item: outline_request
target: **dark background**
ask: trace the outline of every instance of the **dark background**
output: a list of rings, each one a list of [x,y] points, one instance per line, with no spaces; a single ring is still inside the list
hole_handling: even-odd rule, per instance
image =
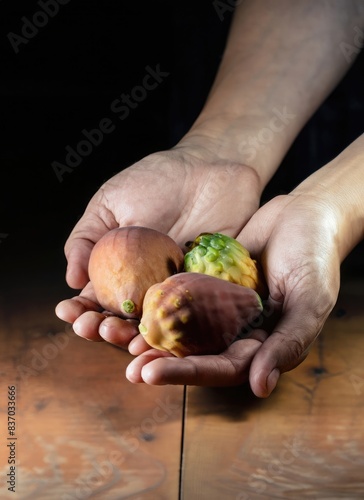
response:
[[[203,104],[221,57],[232,13],[226,12],[223,21],[219,18],[211,0],[178,2],[166,1],[133,1],[70,0],[68,4],[59,7],[59,11],[28,43],[19,45],[19,54],[15,53],[7,37],[9,31],[21,35],[24,16],[31,20],[35,13],[42,10],[36,1],[19,2],[12,0],[2,0],[0,4],[1,92],[2,126],[1,143],[1,161],[0,266],[1,286],[9,291],[40,282],[56,288],[60,296],[71,294],[63,280],[66,262],[63,253],[64,242],[92,195],[106,179],[149,153],[173,146],[193,122]],[[348,74],[307,125],[295,142],[276,175],[264,193],[264,199],[288,191],[312,171],[328,162],[363,131],[363,57],[360,56]],[[94,129],[104,117],[111,117],[117,128],[76,168],[59,182],[51,166],[54,160],[65,163],[65,146],[75,147],[83,137],[80,131]],[[158,66],[171,74],[134,109],[126,120],[121,121],[109,110],[112,101],[142,82],[147,64],[153,68]],[[343,267],[362,272],[364,268],[361,256],[364,247],[361,243],[345,262]]]

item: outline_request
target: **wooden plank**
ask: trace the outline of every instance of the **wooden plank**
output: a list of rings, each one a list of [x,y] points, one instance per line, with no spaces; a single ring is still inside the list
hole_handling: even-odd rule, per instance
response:
[[[282,376],[279,385],[270,398],[263,400],[256,398],[246,386],[226,389],[188,387],[184,443],[182,489],[182,499],[217,499],[251,500],[293,498],[298,499],[364,499],[364,334],[364,281],[347,281],[343,283],[338,303],[305,362],[294,370]]]
[[[59,298],[53,297],[49,290],[28,288],[0,296],[1,343],[0,366],[0,497],[45,500],[52,498],[63,500],[87,498],[102,499],[140,498],[147,499],[178,499],[183,387],[154,387],[130,384],[124,377],[126,367],[131,358],[128,353],[106,343],[92,343],[78,337],[54,316],[54,306]],[[16,436],[9,436],[7,426],[7,387],[16,386]],[[14,442],[16,457],[16,495],[7,489],[11,484],[6,482],[10,465],[8,461],[10,450],[7,444]]]

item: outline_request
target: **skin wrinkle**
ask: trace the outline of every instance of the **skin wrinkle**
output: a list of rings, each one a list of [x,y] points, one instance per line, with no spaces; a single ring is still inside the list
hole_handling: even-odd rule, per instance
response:
[[[249,175],[251,179],[253,185],[258,187],[258,191],[261,195],[263,188],[261,179],[257,171],[251,166],[245,163],[234,162],[238,170],[240,166],[245,171],[249,171]],[[216,154],[206,146],[203,151],[207,151],[208,155],[211,156],[211,161],[214,162],[210,166],[217,168],[227,168],[232,169],[233,167],[229,161],[222,156],[218,156],[219,160],[216,159]],[[186,153],[190,156],[194,156],[197,160],[201,161],[202,160],[201,156],[189,153]],[[199,137],[206,140],[206,135],[199,134],[197,133],[194,138],[194,140]],[[187,147],[185,146],[176,146],[175,149],[184,149]],[[195,193],[197,197],[200,193]],[[216,148],[216,141],[215,146]]]
[[[173,198],[176,202],[176,208],[174,213],[167,209],[168,205],[163,197],[166,182],[170,179],[175,178],[175,174],[168,158],[160,159],[156,153],[152,153],[146,160],[146,167],[140,165],[136,165],[134,169],[130,167],[124,171],[128,174],[125,183],[125,195],[122,201],[123,207],[123,211],[118,218],[119,225],[147,225],[143,218],[143,209],[146,201],[155,203],[154,210],[165,224],[164,232],[167,232],[175,224],[178,214],[177,207],[182,207],[182,196],[179,190],[175,189],[173,193]],[[149,196],[149,200],[145,200],[144,191],[150,188],[150,182],[144,181],[147,176],[151,175],[152,171],[156,171],[157,175],[162,172],[162,175],[154,180],[154,187],[153,191]],[[117,215],[120,210],[120,199],[116,196],[112,201],[111,209],[112,207]],[[170,153],[167,157],[171,157],[171,161],[176,161],[175,156],[177,156]],[[179,170],[181,171],[182,164],[179,160]],[[149,217],[154,217],[152,212]],[[128,193],[134,193],[130,197]],[[110,189],[111,184],[106,186]]]
[[[225,365],[223,364],[222,363],[221,368],[225,366],[226,364],[231,366],[233,370],[233,373],[232,380],[237,384],[241,383],[245,380],[241,378],[245,375],[245,379],[246,379],[246,375],[243,371],[242,373],[242,368],[241,359],[236,360],[236,363],[233,362],[235,361],[233,357],[227,358],[226,356],[222,356],[225,361]],[[229,374],[229,370],[228,367],[225,371],[226,374]],[[221,378],[225,378],[227,377],[223,377]],[[221,371],[223,371],[222,368]]]
[[[231,365],[234,371],[234,376],[233,378],[238,384],[244,382],[248,376],[243,368],[242,361],[240,357],[231,355],[228,358],[225,354],[223,357],[227,363]]]
[[[327,317],[336,303],[337,296],[334,297],[332,290],[333,287],[325,286],[321,286],[321,296],[318,302],[311,292],[311,287],[308,287],[301,283],[306,280],[309,284],[311,281],[311,275],[315,278],[316,274],[313,270],[309,268],[308,272],[301,278],[298,277],[289,291],[289,296],[294,296],[297,302],[305,305],[306,310],[311,311],[311,314],[315,317],[317,321],[322,323]],[[320,273],[320,276],[325,274],[327,273]],[[289,284],[291,281],[289,278]]]
[[[80,229],[76,226],[73,233],[74,238],[78,238],[85,241],[89,243],[93,246],[98,240],[101,234],[105,231],[111,229],[116,226],[108,227],[107,225],[102,217],[103,213],[109,213],[109,211],[103,208],[100,214],[95,208],[94,210],[94,204],[92,201],[89,206],[89,211],[87,220],[88,224]],[[96,227],[100,228],[100,225],[102,228],[95,235],[93,239],[89,238],[89,234],[94,234],[92,230]]]
[[[108,230],[115,229],[113,228],[117,227],[117,223],[113,214],[113,212],[109,207],[110,203],[108,199],[107,193],[105,193],[105,190],[102,190],[103,198],[104,196],[105,200],[104,204],[101,204],[104,206],[104,210],[102,210],[100,214],[96,213],[94,213],[95,217],[99,219],[99,223],[104,223],[107,229]]]
[[[260,349],[262,355],[266,357],[270,368],[267,371],[267,378],[271,370],[278,366],[281,372],[288,371],[296,367],[307,355],[307,351],[312,347],[312,342],[305,342],[304,336],[297,335],[296,331],[287,332],[279,328],[274,330],[274,334],[270,335],[266,343],[263,343]],[[277,345],[273,352],[270,345],[274,335],[274,344],[279,343],[282,349]],[[284,352],[284,356],[281,355],[281,351]]]

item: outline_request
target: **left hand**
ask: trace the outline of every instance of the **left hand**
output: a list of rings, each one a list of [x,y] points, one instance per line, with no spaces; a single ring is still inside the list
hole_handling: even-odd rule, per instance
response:
[[[136,337],[129,346],[130,352],[139,356],[131,362],[127,370],[127,378],[133,382],[145,382],[151,384],[175,384],[225,386],[240,384],[249,378],[252,390],[259,397],[267,397],[275,387],[281,373],[293,369],[303,361],[323,326],[337,299],[340,280],[340,260],[337,245],[337,227],[334,212],[328,204],[313,195],[292,193],[274,198],[255,213],[237,238],[256,257],[262,262],[269,289],[269,305],[280,313],[280,318],[269,336],[261,330],[254,331],[250,338],[236,341],[223,354],[212,356],[191,356],[181,359],[173,358],[165,353],[148,349],[143,339]]]

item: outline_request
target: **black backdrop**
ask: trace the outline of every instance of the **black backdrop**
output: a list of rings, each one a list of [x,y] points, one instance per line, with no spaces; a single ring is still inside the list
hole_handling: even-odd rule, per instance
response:
[[[1,88],[2,129],[0,155],[1,175],[0,252],[1,284],[10,289],[38,281],[61,287],[65,267],[63,244],[73,226],[82,213],[90,197],[107,178],[151,152],[167,148],[175,144],[192,123],[202,106],[221,57],[231,18],[230,10],[225,11],[223,21],[217,13],[212,0],[174,2],[170,0],[145,1],[63,0],[64,5],[55,6],[55,0],[18,2],[13,0],[1,0],[0,4]],[[264,193],[264,199],[289,190],[308,174],[331,159],[363,131],[363,59],[361,55],[350,72],[307,125],[295,142],[276,175]],[[115,128],[113,132],[104,136],[103,141],[70,172],[62,173],[62,183],[51,166],[54,161],[65,164],[66,146],[74,148],[83,137],[82,130],[96,129],[103,118],[111,118]],[[122,121],[110,110],[113,101],[142,82],[148,67],[168,74]],[[349,264],[363,270],[360,244],[350,257]],[[33,17],[40,26],[23,28]],[[43,4],[55,12],[45,17]],[[19,37],[24,29],[29,39]]]

